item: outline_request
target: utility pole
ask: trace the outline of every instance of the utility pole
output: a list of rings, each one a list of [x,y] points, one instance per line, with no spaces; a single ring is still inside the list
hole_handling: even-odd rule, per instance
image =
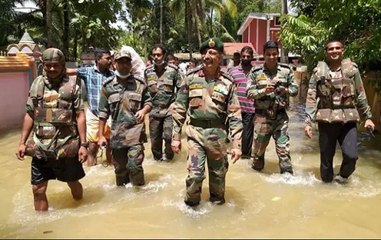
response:
[[[281,51],[281,62],[286,63],[288,63],[288,50],[283,47],[283,46],[282,44]],[[284,15],[288,14],[287,4],[287,0],[281,0],[282,5],[281,14]]]
[[[163,4],[162,0],[160,0],[160,43],[163,43]]]
[[[52,30],[53,26],[52,19],[52,7],[53,5],[52,0],[46,0],[45,5],[46,3],[45,14],[45,18],[46,16],[45,22],[46,20],[45,25],[47,37],[47,48],[52,47],[53,43],[53,36]]]

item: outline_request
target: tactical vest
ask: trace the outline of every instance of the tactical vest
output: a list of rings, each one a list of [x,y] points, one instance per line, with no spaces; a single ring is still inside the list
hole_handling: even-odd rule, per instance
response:
[[[143,93],[146,86],[143,80],[134,78],[133,82],[128,84],[123,88],[114,87],[114,81],[116,77],[114,77],[105,82],[104,86],[106,89],[106,96],[108,100],[112,120],[111,129],[111,141],[110,143],[112,148],[122,148],[126,146],[132,146],[140,143],[143,136],[144,128],[144,123],[137,124],[135,116],[136,112],[142,109],[142,105]],[[115,86],[121,86],[119,83]]]
[[[33,138],[28,141],[26,154],[40,158],[47,158],[70,157],[74,156],[78,153],[79,143],[75,118],[76,118],[76,114],[73,108],[74,96],[77,80],[75,76],[65,77],[58,91],[49,90],[44,80],[45,76],[41,76],[36,79],[31,88],[30,93],[34,108],[34,115]]]
[[[354,76],[358,70],[356,65],[349,58],[342,60],[341,65],[342,79],[331,79],[329,68],[325,61],[319,61],[316,69],[317,85],[317,97],[319,98],[318,107],[317,105],[318,110],[316,114],[316,121],[329,122],[348,122],[359,121],[359,115],[356,106],[356,90]]]

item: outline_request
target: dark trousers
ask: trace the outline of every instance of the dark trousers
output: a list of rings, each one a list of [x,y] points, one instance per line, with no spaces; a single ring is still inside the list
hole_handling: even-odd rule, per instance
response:
[[[327,182],[331,182],[334,176],[333,167],[333,158],[335,154],[336,147],[336,143],[339,143],[342,151],[342,155],[343,159],[341,165],[339,175],[345,178],[347,178],[354,172],[357,159],[358,159],[357,140],[357,126],[355,122],[344,123],[346,124],[338,123],[318,123],[319,134],[320,156],[321,163],[320,168],[320,172],[322,181]]]
[[[164,139],[165,146],[164,150],[167,160],[173,159],[174,154],[171,148],[172,134],[172,128],[173,124],[172,115],[161,117],[156,117],[150,116],[149,126],[151,143],[151,147],[153,158],[156,160],[162,160],[163,154],[162,155],[163,149],[163,141]]]
[[[112,149],[113,164],[114,164],[116,179],[116,186],[122,186],[130,182],[135,186],[140,186],[145,184],[144,175],[144,171],[142,165],[144,158],[144,148],[143,144],[134,145],[134,146],[117,149]]]
[[[253,121],[254,117],[254,113],[245,112],[241,112],[242,119],[243,123],[242,140],[242,155],[249,156],[251,156],[253,143],[254,123]]]

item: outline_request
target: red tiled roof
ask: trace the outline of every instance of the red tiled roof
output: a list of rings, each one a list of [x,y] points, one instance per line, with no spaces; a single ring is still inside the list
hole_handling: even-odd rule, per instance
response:
[[[238,42],[234,43],[229,42],[225,42],[224,45],[224,51],[225,57],[232,57],[235,51],[236,53],[236,51],[240,52],[242,48],[246,46],[250,46],[253,50],[254,52],[254,56],[257,55],[257,52],[253,45],[249,42],[245,43]]]

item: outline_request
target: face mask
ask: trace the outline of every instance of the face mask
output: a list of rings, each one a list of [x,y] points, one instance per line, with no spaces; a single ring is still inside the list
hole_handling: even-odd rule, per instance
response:
[[[163,61],[159,64],[157,63],[153,60],[154,65],[159,66],[163,65],[165,62],[166,61]]]
[[[246,59],[242,59],[241,63],[242,61],[242,65],[247,66],[251,65],[251,61],[253,60]]]
[[[116,71],[114,72],[116,76],[118,76],[120,78],[124,79],[128,78],[131,74],[129,73],[125,75],[120,74],[118,70],[114,70]]]

